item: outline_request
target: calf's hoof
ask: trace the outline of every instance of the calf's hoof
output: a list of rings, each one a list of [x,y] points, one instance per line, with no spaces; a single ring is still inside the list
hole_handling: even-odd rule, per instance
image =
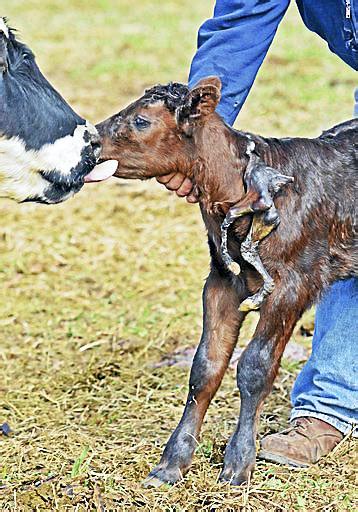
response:
[[[228,483],[233,486],[238,486],[246,484],[248,482],[251,472],[252,474],[253,469],[239,470],[231,466],[225,466],[221,472],[219,477],[219,481]]]
[[[157,488],[163,485],[168,484],[174,484],[182,480],[183,476],[179,468],[172,468],[158,466],[152,470],[149,474],[147,478],[142,482],[143,487],[148,488],[153,487]]]

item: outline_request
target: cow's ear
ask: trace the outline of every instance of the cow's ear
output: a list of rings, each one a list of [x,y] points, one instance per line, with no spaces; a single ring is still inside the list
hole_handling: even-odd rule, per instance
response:
[[[189,91],[184,101],[182,106],[179,107],[177,114],[178,123],[180,127],[187,135],[191,135],[194,126],[201,121],[205,120],[206,117],[214,112],[221,98],[221,82],[219,78],[215,76],[211,76],[202,79]]]

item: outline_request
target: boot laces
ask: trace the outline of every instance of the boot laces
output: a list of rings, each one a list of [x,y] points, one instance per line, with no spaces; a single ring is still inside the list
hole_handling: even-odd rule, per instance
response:
[[[312,423],[312,420],[308,417],[304,418],[299,418],[294,421],[289,428],[288,428],[281,432],[282,435],[285,435],[293,437],[297,435],[297,434],[309,439],[311,438],[307,431],[307,425]]]

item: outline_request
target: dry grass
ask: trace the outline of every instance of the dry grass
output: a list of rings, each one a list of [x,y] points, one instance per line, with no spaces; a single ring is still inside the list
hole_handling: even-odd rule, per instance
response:
[[[187,369],[177,368],[152,368],[166,354],[195,344],[200,334],[201,315],[200,292],[208,267],[205,236],[197,208],[186,205],[154,184],[128,184],[113,180],[100,186],[88,186],[75,199],[54,208],[1,202],[0,254],[1,264],[0,318],[1,330],[1,418],[13,428],[13,436],[0,438],[1,510],[149,510],[153,511],[234,510],[354,510],[354,444],[349,439],[328,458],[309,470],[295,471],[259,462],[253,481],[245,489],[234,489],[216,483],[224,446],[233,429],[239,408],[239,397],[235,387],[234,371],[230,370],[208,414],[192,470],[182,484],[158,490],[143,490],[139,483],[158,460],[163,445],[179,418],[186,393]],[[195,42],[196,27],[210,12],[210,2],[171,1],[158,8],[154,1],[129,2],[65,0],[61,2],[5,0],[4,10],[38,54],[42,67],[78,110],[92,119],[104,118],[154,82],[185,78]],[[353,75],[302,27],[293,10],[280,31],[279,37],[240,120],[246,128],[268,134],[312,133],[350,116]],[[301,364],[285,360],[273,394],[265,406],[260,434],[284,427],[289,411],[289,390]],[[253,314],[242,330],[240,345],[247,344],[256,319]],[[297,329],[293,338],[309,347],[309,339],[302,339]]]

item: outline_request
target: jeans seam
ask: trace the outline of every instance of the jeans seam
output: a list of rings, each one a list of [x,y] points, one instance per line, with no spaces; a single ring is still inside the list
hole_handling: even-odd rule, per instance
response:
[[[353,437],[358,438],[358,424],[353,422],[351,423],[345,421],[326,414],[315,411],[301,410],[297,410],[293,409],[290,418],[290,423],[295,419],[302,417],[311,417],[316,418],[322,420],[334,427],[338,430],[345,436],[351,433]]]

